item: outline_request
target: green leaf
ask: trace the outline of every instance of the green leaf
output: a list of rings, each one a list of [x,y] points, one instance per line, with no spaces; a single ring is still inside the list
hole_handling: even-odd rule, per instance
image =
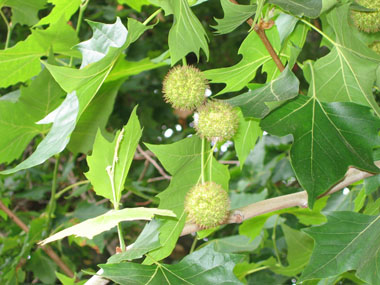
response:
[[[153,259],[147,259],[144,263],[151,263],[155,260],[160,260],[170,255],[174,247],[185,223],[186,215],[184,212],[184,202],[187,192],[200,181],[201,169],[201,149],[202,145],[200,137],[194,136],[171,144],[163,145],[146,145],[157,157],[165,168],[172,176],[169,187],[158,195],[160,202],[159,208],[170,209],[177,215],[178,220],[167,220],[164,225],[160,228],[160,242],[163,247],[149,253],[149,257]],[[229,173],[227,166],[218,163],[216,159],[212,157],[212,180],[222,186],[226,190],[228,190]],[[205,166],[205,181],[210,181],[209,173],[210,161]],[[210,151],[209,147],[205,149],[205,162]]]
[[[99,129],[103,134],[107,133],[105,129],[108,119],[112,112],[114,105],[115,99],[122,82],[123,81],[118,81],[108,82],[104,83],[94,98],[90,103],[77,123],[74,131],[71,135],[71,138],[68,147],[72,153],[87,153],[92,150],[96,135]]]
[[[112,256],[107,260],[107,264],[114,263],[119,263],[122,261],[131,260],[135,259],[140,258],[146,253],[157,248],[161,247],[159,239],[159,230],[161,223],[157,220],[153,220],[145,226],[143,230],[139,236],[133,244],[132,247],[127,250]]]
[[[53,127],[49,133],[39,145],[35,153],[16,167],[0,173],[5,174],[13,173],[19,170],[29,168],[42,163],[52,156],[62,151],[66,146],[75,127],[76,123],[88,106],[98,91],[119,57],[123,49],[127,46],[125,44],[120,48],[110,48],[109,53],[102,59],[83,68],[78,70],[73,68],[63,67],[52,65],[45,63],[45,65],[58,83],[68,94],[65,100],[60,107],[48,115],[41,123],[49,123],[53,122]],[[126,35],[116,35],[119,37],[126,38]]]
[[[125,125],[121,131],[117,132],[112,142],[106,140],[98,130],[97,136],[96,136],[92,155],[87,157],[87,162],[89,167],[89,171],[85,175],[94,187],[96,194],[104,197],[112,201],[115,205],[116,208],[121,197],[121,194],[124,189],[124,184],[131,164],[133,159],[136,148],[141,136],[142,132],[138,118],[136,114],[136,107],[135,107],[126,126]],[[113,180],[112,184],[109,174],[106,169],[111,166],[113,170]],[[113,194],[113,183],[115,192]]]
[[[46,3],[46,0],[32,0],[34,1],[26,0],[2,0],[0,3],[0,8],[4,6],[12,8],[12,15],[11,19],[12,25],[16,25],[18,23],[22,25],[26,25],[31,26],[38,22],[39,18],[38,17],[38,11],[44,7]]]
[[[276,5],[280,7],[286,11],[298,16],[302,16],[304,15],[310,18],[317,18],[320,14],[322,10],[322,0],[294,0],[290,1],[286,0],[269,0],[268,3],[271,3]]]
[[[120,284],[150,284],[154,285],[173,284],[242,284],[233,273],[233,269],[236,263],[243,258],[239,255],[229,254],[216,252],[213,248],[209,246],[196,251],[182,259],[179,263],[173,265],[169,265],[157,263],[154,265],[143,265],[134,263],[104,264],[99,265],[103,270],[102,276]]]
[[[169,32],[168,41],[171,58],[171,64],[173,65],[183,58],[189,53],[194,52],[199,60],[199,52],[201,48],[204,51],[208,60],[209,56],[209,52],[207,40],[208,38],[206,33],[202,25],[192,11],[188,4],[187,0],[168,0],[171,6],[174,14],[174,22],[172,27]]]
[[[136,61],[128,61],[124,59],[119,59],[116,63],[114,67],[111,72],[107,78],[105,82],[113,81],[122,79],[125,80],[130,76],[138,74],[145,71],[155,69],[168,64],[164,63],[166,62],[161,62],[157,63],[148,58],[144,58],[144,59],[134,62]]]
[[[299,87],[299,82],[297,78],[287,66],[278,78],[269,82],[261,88],[255,89],[246,93],[239,95],[227,100],[231,105],[240,107],[245,117],[263,118],[275,107],[287,100],[291,99],[298,95]]]
[[[379,284],[380,280],[380,270],[378,266],[380,246],[379,242],[380,236],[380,216],[369,216],[353,212],[334,212],[328,216],[328,222],[322,226],[310,228],[305,230],[315,241],[315,246],[309,264],[305,269],[301,277],[302,280],[320,278],[324,278],[337,275],[350,270],[356,270],[356,276],[370,284]]]
[[[212,26],[216,31],[217,34],[226,34],[231,32],[243,23],[255,13],[257,5],[256,4],[250,5],[240,5],[235,4],[228,0],[221,0],[221,5],[223,9],[224,14],[224,18],[220,19],[215,19],[218,25]]]
[[[370,108],[352,103],[324,103],[319,101],[316,95],[313,75],[308,94],[313,97],[301,96],[283,105],[271,113],[261,121],[261,127],[266,131],[279,136],[293,134],[294,142],[290,154],[292,166],[299,182],[308,193],[309,206],[312,208],[317,197],[325,192],[343,178],[349,166],[370,172],[378,173],[379,169],[373,164],[372,148],[379,144],[378,130],[380,126],[380,120],[372,115]],[[313,67],[310,68],[313,74]]]
[[[54,261],[47,257],[46,257],[42,251],[42,249],[38,249],[38,250],[32,253],[30,257],[30,260],[27,265],[28,270],[32,271],[34,276],[40,280],[45,284],[54,284],[56,279],[55,272],[57,268],[57,266]]]
[[[380,175],[374,175],[376,176],[366,178],[364,181],[364,185],[365,189],[367,195],[371,194],[376,191],[380,188]]]
[[[258,237],[253,240],[248,237],[244,235],[233,235],[226,237],[222,238],[214,239],[205,244],[208,245],[206,246],[212,245],[216,251],[224,253],[236,253],[251,252],[258,248],[261,242],[262,242],[262,238]]]
[[[126,41],[126,39],[128,32],[124,25],[122,23],[118,16],[114,24],[106,24],[87,20],[87,22],[90,26],[93,32],[92,38],[77,45],[76,47],[82,54],[82,58],[81,69],[88,65],[95,62],[99,61],[106,56],[108,52],[111,47],[118,48],[122,47]]]
[[[287,254],[288,266],[276,265],[271,267],[271,270],[278,274],[287,276],[291,277],[299,274],[308,263],[312,253],[314,241],[309,236],[302,232],[291,228],[284,224],[281,224],[281,227],[284,234],[287,245]]]
[[[95,236],[101,233],[109,230],[114,227],[119,223],[124,221],[145,220],[151,220],[155,214],[156,215],[174,217],[176,216],[172,211],[168,210],[162,210],[154,208],[138,208],[128,208],[120,210],[111,210],[104,214],[91,219],[89,219],[74,226],[70,227],[55,234],[38,243],[42,246],[46,244],[63,238],[72,235],[79,237],[85,237],[91,239]]]
[[[75,92],[68,94],[66,98],[60,106],[40,121],[37,123],[42,124],[48,124],[53,123],[52,127],[47,135],[37,147],[34,153],[15,167],[7,170],[1,171],[0,174],[9,174],[41,164],[50,157],[64,150],[64,149],[69,141],[69,137],[74,129],[79,108],[79,103]]]
[[[237,131],[233,139],[235,148],[240,163],[240,167],[242,170],[244,163],[250,152],[254,147],[258,138],[262,135],[262,131],[259,125],[259,121],[254,119],[248,118],[244,118],[242,112],[240,111],[238,112],[239,120],[239,126]]]
[[[46,69],[44,69],[31,83],[28,87],[21,86],[21,97],[7,96],[0,97],[0,133],[5,135],[0,136],[0,163],[9,163],[18,158],[30,142],[36,135],[48,132],[48,126],[35,123],[42,119],[59,105],[62,101],[61,97],[65,94]]]
[[[141,12],[141,10],[142,6],[146,5],[150,5],[150,2],[147,0],[118,0],[118,3],[121,4],[125,4],[129,6],[135,10],[139,12]]]
[[[36,25],[40,25],[53,24],[57,22],[62,18],[66,21],[66,22],[70,20],[71,16],[77,11],[81,3],[81,0],[48,0],[48,3],[50,3],[55,6],[54,7],[50,13],[45,17],[40,20]]]
[[[371,107],[375,112],[380,117],[380,109],[372,93],[372,88],[376,79],[376,71],[380,61],[379,55],[369,49],[361,40],[357,39],[352,32],[352,28],[348,24],[348,18],[349,6],[345,5],[330,11],[327,16],[327,20],[336,35],[336,40],[332,41],[333,47],[330,53],[316,61],[315,65],[315,85],[317,97],[324,102],[352,102]]]
[[[209,79],[211,83],[225,83],[226,87],[216,95],[223,94],[229,92],[238,91],[245,87],[255,76],[258,68],[262,65],[271,61],[272,59],[256,32],[251,31],[241,45],[238,52],[243,57],[241,61],[234,66],[208,70],[204,72],[205,76]],[[277,52],[280,48],[280,39],[277,30],[274,26],[271,30],[266,30],[266,34],[273,47]],[[272,75],[267,77],[271,79]]]
[[[32,30],[32,34],[24,41],[19,42],[14,46],[5,50],[0,50],[0,87],[7,87],[16,83],[25,81],[38,74],[41,70],[40,58],[43,56],[48,56],[50,48],[56,53],[71,56],[77,56],[79,52],[72,51],[71,47],[78,43],[75,32],[70,26],[63,22],[59,22],[45,30]],[[60,37],[56,37],[58,33]]]

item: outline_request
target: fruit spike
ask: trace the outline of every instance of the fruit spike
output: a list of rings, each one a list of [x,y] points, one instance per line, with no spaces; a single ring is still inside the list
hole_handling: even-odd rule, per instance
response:
[[[357,0],[357,3],[362,6],[368,8],[378,10],[375,12],[369,12],[353,11],[351,12],[351,16],[353,20],[355,25],[358,29],[368,33],[375,33],[379,31],[380,29],[380,0]]]
[[[173,108],[183,110],[187,110],[192,111],[202,105],[206,99],[205,94],[208,83],[206,79],[200,70],[192,66],[176,66],[169,71],[165,78],[163,82],[163,90],[165,101],[171,104]]]
[[[196,224],[203,229],[211,228],[221,224],[227,220],[229,212],[229,198],[227,193],[220,185],[213,182],[204,182],[206,183],[195,185],[188,193],[185,200],[185,210],[188,215],[188,220]]]
[[[208,140],[216,142],[217,141],[221,142],[232,138],[235,134],[237,130],[238,126],[238,117],[237,113],[232,106],[224,102],[215,100],[216,101],[210,101],[206,104],[202,106],[198,109],[198,119],[195,125],[195,127],[199,136]]]

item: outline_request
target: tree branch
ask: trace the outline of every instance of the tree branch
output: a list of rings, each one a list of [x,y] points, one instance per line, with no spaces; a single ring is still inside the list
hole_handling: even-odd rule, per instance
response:
[[[262,214],[273,212],[278,210],[297,206],[300,207],[307,207],[308,196],[306,191],[304,191],[281,196],[257,202],[241,208],[233,210],[225,224],[240,223],[243,221]],[[320,198],[338,191],[354,183],[363,179],[375,175],[373,174],[353,168],[349,168],[344,179],[333,187],[328,191],[317,198]],[[181,236],[196,232],[201,230],[196,224],[186,224],[181,234]],[[380,167],[380,160],[375,162],[376,166]]]
[[[45,251],[45,252],[62,270],[67,275],[72,278],[74,277],[74,273],[71,270],[60,258],[49,246],[45,246],[40,248]],[[0,201],[0,209],[6,213],[21,229],[27,233],[29,229],[10,209],[3,204],[1,200]]]
[[[162,167],[158,165],[158,164],[146,151],[145,152],[139,144],[137,147],[137,148],[140,154],[145,157],[145,159],[149,161],[157,170],[165,179],[170,180],[171,178],[172,177],[167,174],[166,174]]]
[[[268,29],[272,27],[274,23],[273,21],[265,22],[260,21],[260,22],[253,27],[253,21],[251,18],[246,21],[248,25],[249,25],[253,28],[260,38],[268,52],[277,66],[281,73],[285,68],[279,57],[273,48],[265,33],[265,29]],[[231,0],[229,1],[235,4],[238,5],[240,4],[235,0]]]

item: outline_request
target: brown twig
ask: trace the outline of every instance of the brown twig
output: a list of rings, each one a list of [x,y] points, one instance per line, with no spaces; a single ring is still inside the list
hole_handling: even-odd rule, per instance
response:
[[[140,145],[138,145],[137,148],[140,154],[144,156],[146,160],[148,160],[157,170],[165,179],[170,180],[171,178],[171,176],[167,175],[161,166],[159,166],[157,162],[145,151],[144,151]]]
[[[74,273],[71,270],[60,258],[49,246],[45,246],[41,249],[45,251],[45,252],[62,270],[67,275],[72,278],[74,277]],[[28,231],[29,233],[29,228],[7,207],[0,201],[0,209],[6,213],[21,229],[27,233]]]
[[[294,193],[264,200],[249,205],[232,211],[228,219],[224,224],[238,223],[256,216],[267,213],[276,211],[282,209],[294,207],[307,207],[308,196],[306,191]],[[317,198],[320,198],[338,191],[354,183],[355,182],[374,175],[374,174],[363,171],[353,168],[349,168],[344,179],[333,187],[328,191]],[[191,224],[186,224],[181,234],[181,236],[202,230],[197,225]],[[380,161],[376,161],[375,164],[380,168]]]
[[[261,21],[253,27],[253,21],[251,18],[246,21],[255,31],[258,35],[262,41],[265,47],[280,71],[281,73],[285,68],[281,61],[279,57],[273,48],[265,33],[265,29],[268,29],[273,26],[273,21],[270,21],[266,23]],[[238,5],[240,4],[235,0],[231,0],[229,1],[235,4]]]

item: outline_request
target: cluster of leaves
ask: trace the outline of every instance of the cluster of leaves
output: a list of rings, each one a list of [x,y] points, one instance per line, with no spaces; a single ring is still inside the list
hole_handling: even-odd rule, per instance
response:
[[[237,4],[233,1],[133,0],[102,1],[98,0],[0,0],[4,47],[0,52],[0,171],[0,200],[2,207],[10,207],[30,229],[25,233],[1,210],[0,280],[5,284],[39,281],[50,284],[58,278],[62,284],[72,284],[101,268],[102,276],[121,284],[236,284],[247,283],[285,284],[301,280],[306,284],[334,284],[341,281],[359,284],[380,284],[380,271],[378,267],[380,203],[379,175],[358,182],[345,192],[318,199],[343,178],[350,166],[376,175],[380,171],[374,163],[378,158],[380,111],[377,100],[380,77],[380,56],[368,47],[380,39],[379,33],[369,34],[356,30],[350,17],[351,9],[366,10],[352,1],[250,0]],[[239,110],[239,128],[232,141],[218,144],[214,155],[210,145],[194,134],[192,118],[185,112],[174,112],[162,101],[161,82],[168,68],[182,61],[198,65],[210,82],[213,96],[219,96]],[[199,180],[201,175],[229,190],[231,209],[238,209],[269,198],[307,190],[309,208],[286,208],[251,218],[238,225],[224,225],[179,239],[186,223],[184,204],[186,194]],[[271,46],[285,68],[280,71],[259,33],[243,23],[251,17],[267,22],[265,33]],[[35,243],[52,243],[62,260],[78,277],[69,278]],[[119,236],[121,253],[114,254]],[[124,237],[130,246],[124,251]],[[139,145],[141,138],[147,150]]]

